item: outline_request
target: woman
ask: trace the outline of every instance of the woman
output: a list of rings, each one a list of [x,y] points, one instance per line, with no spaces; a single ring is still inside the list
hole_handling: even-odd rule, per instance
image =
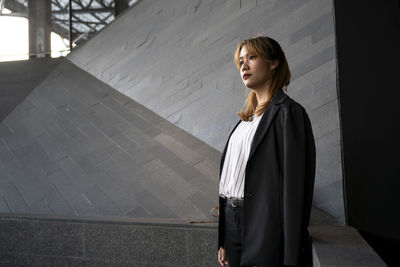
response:
[[[276,41],[268,37],[257,37],[239,42],[234,58],[245,86],[251,89],[246,101],[246,108],[238,113],[240,119],[232,131],[225,146],[221,159],[219,193],[218,259],[221,266],[263,266],[309,266],[311,259],[311,240],[307,229],[311,210],[315,171],[315,143],[309,118],[304,108],[283,92],[283,88],[287,89],[290,79],[290,71],[283,51]]]

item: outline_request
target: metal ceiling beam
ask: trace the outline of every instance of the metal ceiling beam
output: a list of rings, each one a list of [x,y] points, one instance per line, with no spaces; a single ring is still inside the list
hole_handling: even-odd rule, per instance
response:
[[[72,2],[73,1],[69,0],[69,9],[68,7],[69,20],[68,25],[69,23],[69,48],[71,52],[73,48],[73,40],[72,36],[73,32],[72,19],[73,14],[72,13]]]
[[[25,13],[17,12],[13,12],[9,14],[1,14],[0,16],[4,16],[17,17],[22,17],[27,18],[27,14]]]
[[[92,22],[88,21],[76,20],[72,20],[73,23],[88,24],[101,25],[105,25],[108,23],[104,22]],[[61,19],[55,18],[52,20],[62,22],[69,22],[69,20],[67,19]]]
[[[77,35],[82,34],[82,32],[77,29],[73,27],[72,28],[73,30],[72,31],[74,36]],[[69,27],[69,23],[68,20],[64,21],[56,21],[59,23],[65,25],[66,29],[67,28]],[[62,37],[69,40],[69,31],[64,29],[64,33],[65,33]],[[60,28],[62,27],[60,26],[59,26]]]
[[[8,0],[4,2],[4,8],[6,8],[12,11],[12,12],[21,13],[25,13],[26,15],[23,17],[27,17],[27,8],[24,4],[19,4],[21,3],[14,1],[10,1]]]
[[[75,14],[79,14],[96,13],[109,13],[114,11],[113,8],[84,8],[82,9],[72,9],[72,12]],[[56,14],[63,14],[68,13],[68,10],[58,10],[51,13]]]
[[[92,31],[97,31],[97,29],[91,26],[86,24],[85,21],[83,21],[78,17],[72,13],[72,17],[79,21],[80,21]],[[54,2],[52,2],[60,8],[64,8],[61,6],[60,6],[58,1]],[[69,12],[68,9],[67,12]],[[69,23],[68,26],[69,28]]]
[[[103,22],[107,24],[106,20],[112,15],[114,14],[112,13],[111,13],[103,19],[101,18],[100,18],[93,13],[90,13],[90,15],[98,20],[98,22]],[[73,0],[71,0],[80,6],[81,8],[85,8],[84,7],[81,1]],[[104,4],[104,2],[103,2],[101,3],[99,4],[101,4],[103,8],[110,8]],[[100,2],[97,0],[96,0],[96,2]],[[97,31],[96,29],[95,31]]]

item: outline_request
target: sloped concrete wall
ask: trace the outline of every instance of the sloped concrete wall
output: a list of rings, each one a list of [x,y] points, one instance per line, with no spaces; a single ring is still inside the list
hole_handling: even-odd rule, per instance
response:
[[[226,0],[173,0],[169,1],[155,0],[143,0],[126,12],[84,45],[78,48],[68,56],[71,61],[113,87],[185,130],[221,151],[231,130],[238,119],[236,113],[243,105],[248,89],[244,87],[233,61],[234,49],[240,40],[257,35],[268,35],[280,42],[287,56],[292,72],[292,82],[287,93],[306,107],[311,119],[317,146],[317,174],[314,204],[318,207],[344,222],[342,183],[342,170],[340,148],[340,132],[336,86],[335,41],[332,0],[304,0],[300,1],[288,0]]]
[[[39,59],[33,58],[35,59],[16,61],[0,62],[0,122],[19,104],[23,101],[26,96],[55,68],[60,61],[58,58],[47,58]]]
[[[57,67],[30,92],[0,123],[0,212],[10,213],[55,214],[74,216],[103,216],[145,218],[178,218],[182,220],[202,220],[213,219],[210,210],[217,205],[218,195],[218,164],[220,152],[198,139],[104,83],[100,81],[65,59],[59,58]],[[46,69],[49,63],[41,60],[42,65],[29,63],[24,69],[35,72],[32,66]],[[31,74],[33,84],[38,77]],[[28,81],[24,81],[20,86],[25,85]]]

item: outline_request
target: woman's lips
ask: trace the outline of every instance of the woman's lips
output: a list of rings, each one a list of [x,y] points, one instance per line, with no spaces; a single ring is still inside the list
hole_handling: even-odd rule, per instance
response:
[[[243,79],[247,79],[250,75],[251,76],[250,74],[245,74],[244,76],[243,74]]]

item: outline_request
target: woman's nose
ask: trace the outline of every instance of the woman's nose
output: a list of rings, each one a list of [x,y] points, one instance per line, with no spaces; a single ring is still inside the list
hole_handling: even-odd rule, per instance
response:
[[[242,70],[247,70],[249,66],[248,67],[247,61],[244,61],[242,65]]]

